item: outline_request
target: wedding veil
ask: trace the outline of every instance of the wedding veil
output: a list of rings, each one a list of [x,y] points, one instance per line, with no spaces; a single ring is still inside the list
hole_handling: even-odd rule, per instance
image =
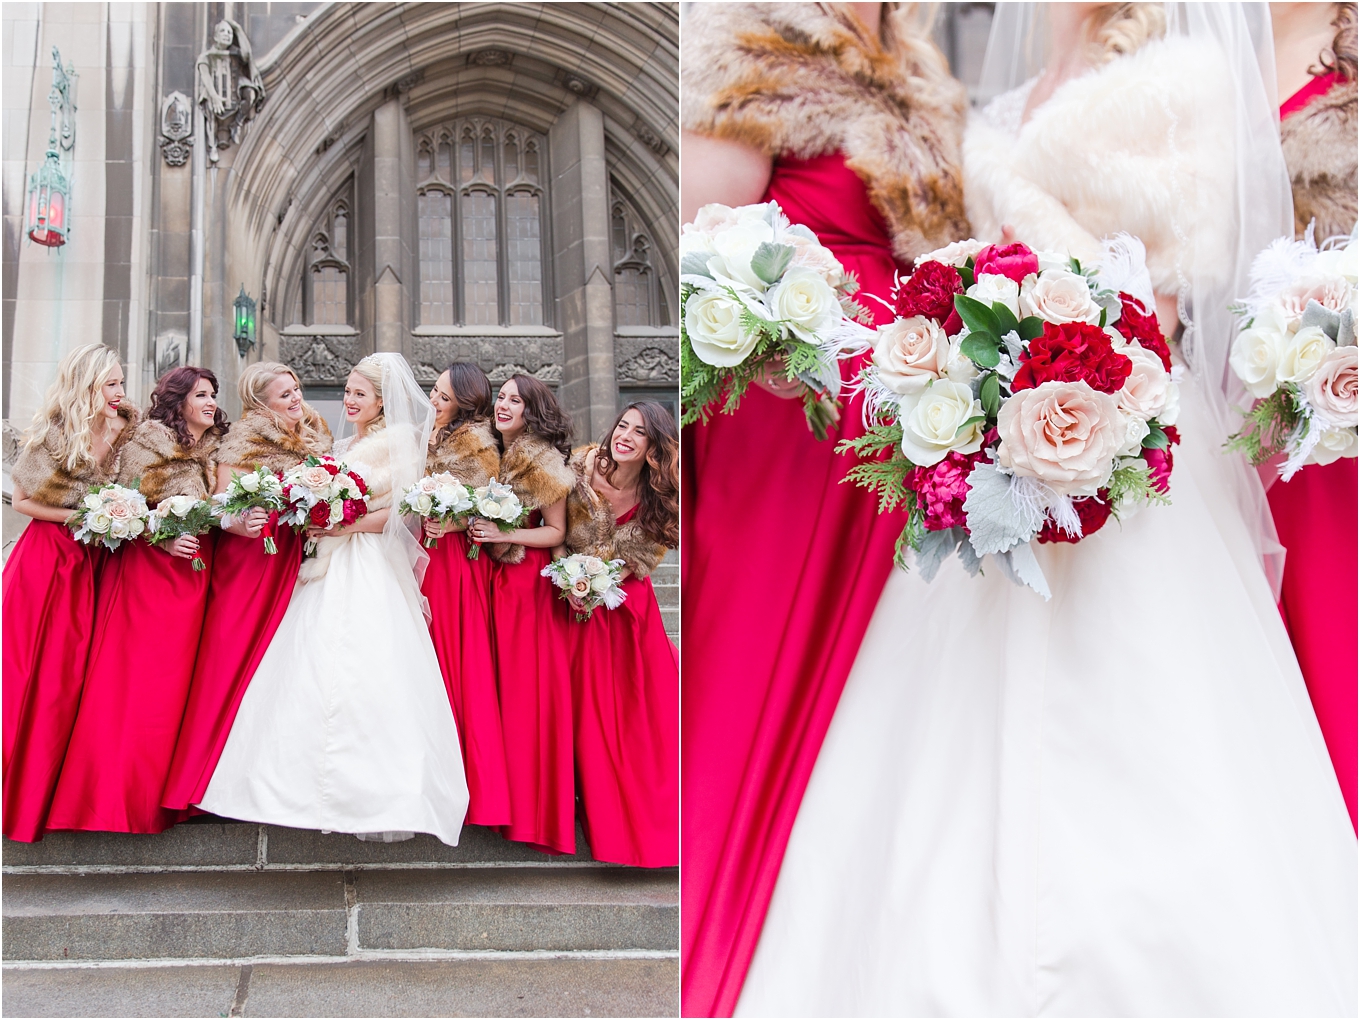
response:
[[[1218,197],[1232,211],[1225,222],[1203,222],[1197,232],[1188,210],[1195,209],[1195,194],[1179,195],[1184,218],[1171,224],[1189,256],[1176,266],[1180,280],[1179,313],[1183,327],[1182,352],[1190,371],[1198,377],[1211,409],[1219,443],[1238,428],[1250,399],[1227,362],[1237,327],[1228,306],[1247,293],[1251,262],[1274,238],[1293,234],[1293,212],[1289,178],[1280,144],[1271,25],[1266,3],[1165,3],[1167,37],[1183,36],[1204,52],[1214,54],[1227,79],[1224,89],[1210,93],[1174,94],[1175,107],[1189,114],[1173,124],[1169,143],[1175,159],[1177,131],[1186,139],[1203,126],[1212,125],[1228,140],[1220,159],[1228,162],[1226,178],[1232,194]],[[1026,83],[1044,68],[1049,38],[1045,3],[997,3],[978,92],[983,101]],[[1238,454],[1223,454],[1231,460],[1235,494],[1245,520],[1255,530],[1260,556],[1273,589],[1278,593],[1284,561],[1260,479]]]

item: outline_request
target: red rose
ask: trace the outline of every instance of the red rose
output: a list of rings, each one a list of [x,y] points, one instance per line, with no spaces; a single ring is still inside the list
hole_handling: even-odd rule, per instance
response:
[[[895,308],[897,316],[905,318],[920,315],[943,323],[954,314],[954,296],[964,292],[961,278],[956,268],[931,260],[920,265],[910,277],[900,283],[895,296]]]
[[[1025,245],[1020,243],[1014,243],[1003,246],[990,245],[982,249],[975,258],[974,267],[975,277],[985,274],[1002,275],[1020,284],[1027,276],[1039,272],[1037,255]]]
[[[322,461],[321,466],[333,477],[340,473],[340,469],[338,465],[332,461]]]
[[[1096,391],[1111,394],[1119,390],[1132,372],[1132,363],[1129,358],[1114,351],[1109,336],[1100,328],[1084,323],[1055,324],[1045,322],[1043,335],[1031,341],[1012,382],[1013,392],[1036,387],[1044,382],[1055,381],[1069,382],[1084,381]]]
[[[1101,488],[1095,498],[1082,498],[1074,499],[1072,504],[1081,522],[1083,538],[1102,528],[1111,516],[1111,509],[1108,503],[1108,491]],[[1036,537],[1040,543],[1058,542],[1075,543],[1081,539],[1059,528],[1050,519]]]
[[[1158,355],[1166,371],[1170,373],[1171,363],[1169,347],[1162,333],[1155,314],[1149,314],[1141,303],[1127,293],[1120,292],[1121,316],[1114,326],[1126,340],[1132,342],[1136,340],[1143,348]]]
[[[1141,455],[1149,467],[1152,485],[1158,492],[1165,493],[1169,488],[1169,478],[1173,468],[1174,459],[1171,447],[1179,443],[1180,439],[1178,431],[1174,426],[1163,427],[1169,441],[1167,447],[1161,449],[1145,448],[1141,451]]]
[[[322,528],[328,527],[330,522],[330,509],[328,504],[324,502],[319,502],[312,507],[309,513],[309,519],[312,526]]]

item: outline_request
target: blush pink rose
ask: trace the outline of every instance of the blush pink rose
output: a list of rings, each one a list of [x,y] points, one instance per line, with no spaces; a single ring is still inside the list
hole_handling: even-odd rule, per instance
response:
[[[1124,441],[1125,428],[1114,396],[1096,391],[1084,382],[1053,381],[1019,392],[1001,405],[997,425],[1000,443],[996,453],[999,464],[1019,475],[1037,478],[1061,494],[1092,495],[1109,479],[1115,456]]]
[[[1308,277],[1294,282],[1283,291],[1280,297],[1281,302],[1286,312],[1292,320],[1298,320],[1303,314],[1310,300],[1314,300],[1327,309],[1339,313],[1345,309],[1349,301],[1349,287],[1344,277]]]
[[[115,521],[126,521],[135,516],[132,508],[130,504],[120,499],[109,502],[105,507],[105,511],[110,518]]]
[[[1360,381],[1357,377],[1357,346],[1349,345],[1337,348],[1328,353],[1315,373],[1304,385],[1304,394],[1317,413],[1333,426],[1357,426],[1357,396],[1360,389]]]
[[[309,467],[302,472],[299,479],[304,486],[312,490],[320,490],[330,486],[332,475],[323,464]]]

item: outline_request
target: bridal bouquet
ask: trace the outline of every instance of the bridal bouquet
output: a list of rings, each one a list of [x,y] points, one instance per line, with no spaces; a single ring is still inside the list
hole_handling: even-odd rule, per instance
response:
[[[1318,250],[1310,229],[1304,241],[1280,237],[1257,256],[1252,267],[1250,296],[1233,308],[1245,325],[1234,342],[1229,363],[1257,404],[1247,413],[1244,427],[1229,440],[1229,448],[1244,452],[1257,465],[1282,452],[1286,457],[1279,470],[1281,479],[1288,480],[1306,463],[1327,464],[1340,458],[1358,456],[1356,311],[1357,303],[1357,246],[1355,240],[1340,248]]]
[[[265,554],[273,555],[277,553],[275,538],[277,525],[275,513],[285,508],[281,475],[262,466],[245,474],[234,474],[226,490],[213,496],[214,514],[219,521],[228,516],[239,517],[252,509],[264,509],[270,512],[270,516],[262,531]]]
[[[188,495],[175,495],[162,500],[149,514],[146,525],[147,541],[153,544],[186,536],[197,536],[206,533],[215,522],[214,505],[210,500],[198,500]],[[191,560],[192,569],[197,572],[205,569],[206,564],[200,556],[194,556]]]
[[[912,275],[900,281],[894,297],[898,319],[878,329],[871,362],[861,373],[867,432],[839,447],[862,458],[846,478],[879,494],[880,513],[904,507],[909,518],[897,545],[896,562],[905,570],[908,547],[924,577],[931,581],[946,556],[955,552],[974,576],[991,553],[1011,580],[1050,596],[1030,542],[1076,542],[1142,504],[1166,503],[1179,399],[1168,346],[1149,310],[1151,292],[1140,242],[1125,235],[1113,240],[1100,266],[1084,267],[1075,259],[1034,251],[1022,244],[986,247],[975,241],[958,242],[918,260]],[[1148,305],[1132,297],[1129,289],[1148,294]]]
[[[493,476],[486,485],[473,490],[472,495],[474,510],[465,517],[468,522],[476,517],[493,521],[503,533],[517,529],[526,521],[530,514],[508,484],[499,483]],[[474,542],[468,542],[467,559],[474,560],[480,556],[480,546]]]
[[[449,472],[441,472],[421,479],[404,492],[398,505],[399,512],[404,515],[412,515],[425,520],[434,520],[442,523],[465,522],[468,514],[475,506],[471,491]],[[423,543],[426,548],[436,548],[438,540],[425,536]]]
[[[330,530],[337,526],[349,526],[367,513],[368,491],[364,478],[331,456],[309,456],[306,460],[283,473],[281,482],[286,506],[280,517],[282,523],[293,525],[299,531],[312,527]],[[307,556],[315,553],[315,543],[309,540],[305,548]]]
[[[681,365],[682,425],[708,420],[715,411],[734,412],[748,386],[768,371],[805,384],[804,409],[811,430],[821,440],[836,417],[841,381],[838,359],[850,348],[862,351],[870,332],[856,321],[867,313],[851,300],[858,284],[808,227],[791,224],[775,202],[732,208],[715,203],[701,208],[694,222],[684,226],[681,238]]]
[[[574,615],[579,623],[588,620],[596,607],[602,605],[611,610],[621,606],[627,596],[621,587],[620,573],[625,561],[621,559],[605,561],[598,557],[581,554],[573,554],[553,561],[541,570],[541,575],[550,579],[560,590],[560,597],[567,600],[573,595],[586,607]]]
[[[76,540],[88,545],[101,544],[111,550],[116,550],[123,541],[135,538],[145,532],[150,512],[142,494],[134,488],[129,488],[113,484],[92,487],[79,506],[66,522]]]

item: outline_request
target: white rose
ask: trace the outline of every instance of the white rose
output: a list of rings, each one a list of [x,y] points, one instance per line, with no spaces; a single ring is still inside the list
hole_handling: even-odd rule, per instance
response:
[[[900,418],[903,428],[902,450],[905,456],[918,466],[931,466],[942,460],[949,452],[972,453],[980,449],[983,441],[983,421],[964,426],[966,421],[983,414],[980,402],[973,398],[970,386],[945,380],[936,380],[921,393],[904,396],[900,405]]]
[[[260,490],[266,494],[281,494],[282,490],[282,482],[276,475],[270,474],[265,476],[259,481]]]
[[[1329,276],[1340,276],[1353,286],[1357,283],[1357,275],[1360,270],[1360,247],[1353,243],[1343,248],[1319,252],[1315,264],[1318,273]]]
[[[85,508],[92,511],[96,511],[103,505],[104,501],[98,494],[90,493],[84,497],[82,503]]]
[[[434,504],[434,499],[431,494],[422,492],[417,495],[413,504],[413,508],[419,516],[429,516],[433,510]]]
[[[1305,382],[1313,376],[1329,353],[1335,348],[1335,342],[1320,328],[1315,326],[1301,329],[1291,336],[1286,337],[1281,347],[1275,375],[1276,382]]]
[[[439,482],[434,478],[429,476],[425,476],[417,483],[419,492],[427,494],[432,494],[439,490]]]
[[[606,569],[606,565],[602,559],[594,556],[584,556],[581,562],[587,574],[594,576],[602,574]]]
[[[109,531],[113,523],[113,519],[103,509],[93,511],[86,516],[85,521],[86,527],[91,531],[97,534],[104,534]]]
[[[258,491],[260,487],[260,479],[258,475],[254,473],[250,473],[240,477],[240,488],[247,493],[254,493]]]
[[[961,335],[950,341],[945,372],[945,376],[952,381],[962,383],[969,383],[980,374],[975,362],[961,352],[962,342],[965,336]]]
[[[197,502],[193,497],[186,495],[177,495],[170,498],[168,508],[171,513],[180,518],[186,517],[193,509]]]
[[[805,268],[817,273],[833,288],[844,282],[844,268],[828,248],[822,245],[810,231],[805,235],[795,227],[785,233],[781,238],[781,242],[793,244],[794,254],[790,264],[790,268]]]
[[[1165,403],[1158,416],[1158,421],[1161,425],[1168,426],[1175,425],[1179,417],[1180,403],[1179,385],[1173,380],[1167,383],[1167,394]]]
[[[145,529],[145,524],[142,518],[133,518],[127,524],[129,535],[134,538],[142,534]]]
[[[970,258],[975,258],[985,245],[980,241],[973,239],[953,242],[944,247],[926,254],[915,259],[914,266],[918,267],[924,263],[933,261],[952,266],[956,268],[964,266]]]
[[[1001,303],[1019,318],[1020,313],[1020,286],[1013,280],[1005,276],[988,273],[978,277],[973,286],[968,288],[966,292],[968,296],[980,301],[989,308],[995,303]]]
[[[818,343],[827,332],[835,326],[841,317],[841,308],[838,296],[820,273],[808,268],[790,267],[765,296],[765,302],[772,318],[787,323],[796,336],[809,343]]]
[[[1356,428],[1344,428],[1328,429],[1323,432],[1309,459],[1309,460],[1322,466],[1344,457],[1356,457],[1358,444]]]
[[[1123,445],[1119,449],[1116,455],[1122,457],[1132,457],[1137,455],[1141,449],[1143,440],[1151,431],[1147,421],[1139,415],[1126,412],[1121,407],[1120,412],[1125,432]]]
[[[110,538],[123,539],[130,537],[130,522],[125,519],[122,520],[115,518],[110,520],[110,524],[107,530]]]
[[[1286,338],[1269,323],[1243,330],[1234,341],[1229,360],[1230,365],[1253,397],[1264,398],[1274,392],[1277,386],[1276,375],[1282,349]]]
[[[477,511],[480,515],[493,520],[498,519],[501,511],[501,505],[493,499],[485,498],[478,502]]]
[[[920,393],[930,381],[942,377],[948,365],[951,346],[941,327],[932,320],[919,316],[895,320],[878,328],[872,358],[880,379],[887,388],[898,394]]]
[[[591,581],[591,588],[595,593],[600,594],[606,591],[612,586],[613,582],[609,575],[604,572],[595,576]]]
[[[692,294],[686,303],[685,314],[685,327],[695,355],[703,362],[719,367],[736,367],[751,353],[759,339],[759,332],[747,334],[739,322],[744,305],[719,290]]]
[[[1066,269],[1046,269],[1032,282],[1028,278],[1020,294],[1020,306],[1025,316],[1034,315],[1046,321],[1058,324],[1073,322],[1099,323],[1102,308],[1091,297],[1086,279]]]
[[[752,260],[761,243],[775,243],[774,231],[771,225],[761,220],[745,220],[734,225],[713,236],[710,243],[714,254],[709,258],[708,267],[714,278],[720,281],[731,281],[762,294],[768,284],[757,275],[752,267]]]
[[[1122,387],[1115,395],[1121,410],[1146,421],[1159,415],[1166,403],[1170,379],[1164,368],[1159,356],[1135,344],[1129,344],[1121,353],[1132,361],[1132,371]]]

